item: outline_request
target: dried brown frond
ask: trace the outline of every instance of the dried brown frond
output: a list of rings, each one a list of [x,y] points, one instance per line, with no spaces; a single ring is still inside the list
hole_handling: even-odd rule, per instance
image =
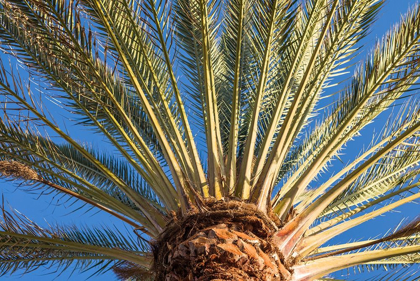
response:
[[[26,180],[39,180],[40,176],[33,170],[27,166],[21,163],[14,161],[0,161],[0,176],[3,177],[15,179]]]
[[[123,262],[113,267],[113,271],[120,280],[154,280],[154,276],[148,271],[139,265],[128,262]]]

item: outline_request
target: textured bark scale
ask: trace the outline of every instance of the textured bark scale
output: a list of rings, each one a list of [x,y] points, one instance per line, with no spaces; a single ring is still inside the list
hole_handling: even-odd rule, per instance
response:
[[[154,244],[156,280],[165,281],[186,280],[190,281],[231,280],[287,280],[290,276],[289,270],[283,265],[283,261],[276,247],[271,242],[271,238],[279,225],[262,213],[257,211],[254,205],[236,201],[223,202],[223,201],[209,201],[205,204],[206,211],[193,211],[187,216],[179,218],[175,216],[158,240]]]

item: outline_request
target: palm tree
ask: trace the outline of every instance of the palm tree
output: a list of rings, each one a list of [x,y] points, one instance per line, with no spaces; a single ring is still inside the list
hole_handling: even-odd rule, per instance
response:
[[[420,262],[419,218],[407,223],[379,238],[328,246],[331,239],[363,223],[419,198],[420,110],[416,98],[409,99],[420,75],[420,7],[416,6],[382,39],[349,79],[342,81],[335,77],[347,71],[359,53],[358,43],[367,33],[384,0],[232,0],[223,1],[183,0],[165,1],[155,0],[0,0],[0,35],[3,52],[10,55],[12,63],[1,62],[0,89],[3,112],[0,121],[0,172],[2,177],[64,196],[115,216],[135,232],[132,236],[113,228],[82,228],[61,225],[42,227],[20,213],[4,210],[0,227],[0,274],[12,273],[19,269],[30,271],[46,265],[86,269],[99,266],[98,273],[111,269],[123,280],[320,280],[332,272],[356,266],[374,269],[384,266],[410,265]],[[327,168],[335,165],[344,146],[381,113],[390,107],[399,108],[377,136],[342,168],[331,174]],[[84,126],[107,141],[106,148],[78,142],[65,127]],[[63,123],[56,120],[58,116],[46,108],[51,101],[59,105],[70,118]],[[324,91],[339,82],[343,85],[339,92]],[[392,280],[416,278],[395,272]],[[13,60],[19,61],[24,70],[13,67]]]

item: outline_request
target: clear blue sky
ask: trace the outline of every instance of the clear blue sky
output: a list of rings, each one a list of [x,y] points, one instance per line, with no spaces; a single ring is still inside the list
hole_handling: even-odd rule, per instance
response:
[[[118,223],[107,215],[102,213],[95,213],[91,211],[86,214],[83,209],[70,214],[70,212],[76,208],[67,204],[63,204],[68,207],[56,206],[55,201],[49,196],[42,196],[40,197],[22,192],[12,185],[8,183],[0,182],[2,194],[7,202],[16,209],[41,225],[45,225],[45,221],[52,223],[62,223],[94,225],[98,226]],[[364,40],[365,47],[363,57],[367,54],[367,51],[371,49],[376,39],[381,38],[384,33],[395,23],[400,19],[400,15],[406,11],[409,6],[414,4],[415,0],[388,0],[380,15],[379,19],[373,27],[370,36]],[[390,221],[397,223],[404,215],[413,214],[413,204],[400,209],[403,213],[395,213],[389,214],[386,218],[378,218],[373,222],[363,226],[364,229],[369,231],[360,235],[357,229],[353,232],[349,232],[342,242],[347,242],[354,234],[359,238],[368,238],[373,234],[387,231]],[[52,280],[68,280],[73,281],[84,280],[91,274],[74,272],[72,277],[65,273],[61,276],[55,278],[55,274],[49,274],[45,271],[40,270],[23,276],[19,275],[0,277],[0,280],[14,281],[15,280],[25,281]],[[351,143],[344,153],[350,153],[352,147],[358,150],[362,147],[361,142],[370,142],[370,134],[366,133]],[[115,280],[114,276],[111,272],[106,274],[91,278],[90,280],[101,281]],[[88,131],[79,132],[81,140],[89,141],[91,136]],[[383,123],[384,117],[368,127],[366,131],[372,130],[376,126],[379,128]],[[352,280],[368,280],[361,276],[348,278],[342,276],[341,279]],[[340,275],[335,275],[338,279]]]

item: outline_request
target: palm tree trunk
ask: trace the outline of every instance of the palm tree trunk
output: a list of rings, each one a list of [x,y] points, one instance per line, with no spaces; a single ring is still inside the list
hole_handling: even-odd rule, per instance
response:
[[[285,280],[290,277],[289,266],[285,266],[279,252],[271,242],[271,237],[279,225],[262,213],[257,211],[255,205],[237,201],[221,202],[208,200],[206,204],[206,210],[202,212],[197,211],[191,212],[188,216],[179,218],[175,215],[158,240],[153,244],[155,257],[154,270],[157,274],[156,279],[160,281],[189,280],[199,281],[220,280]]]

